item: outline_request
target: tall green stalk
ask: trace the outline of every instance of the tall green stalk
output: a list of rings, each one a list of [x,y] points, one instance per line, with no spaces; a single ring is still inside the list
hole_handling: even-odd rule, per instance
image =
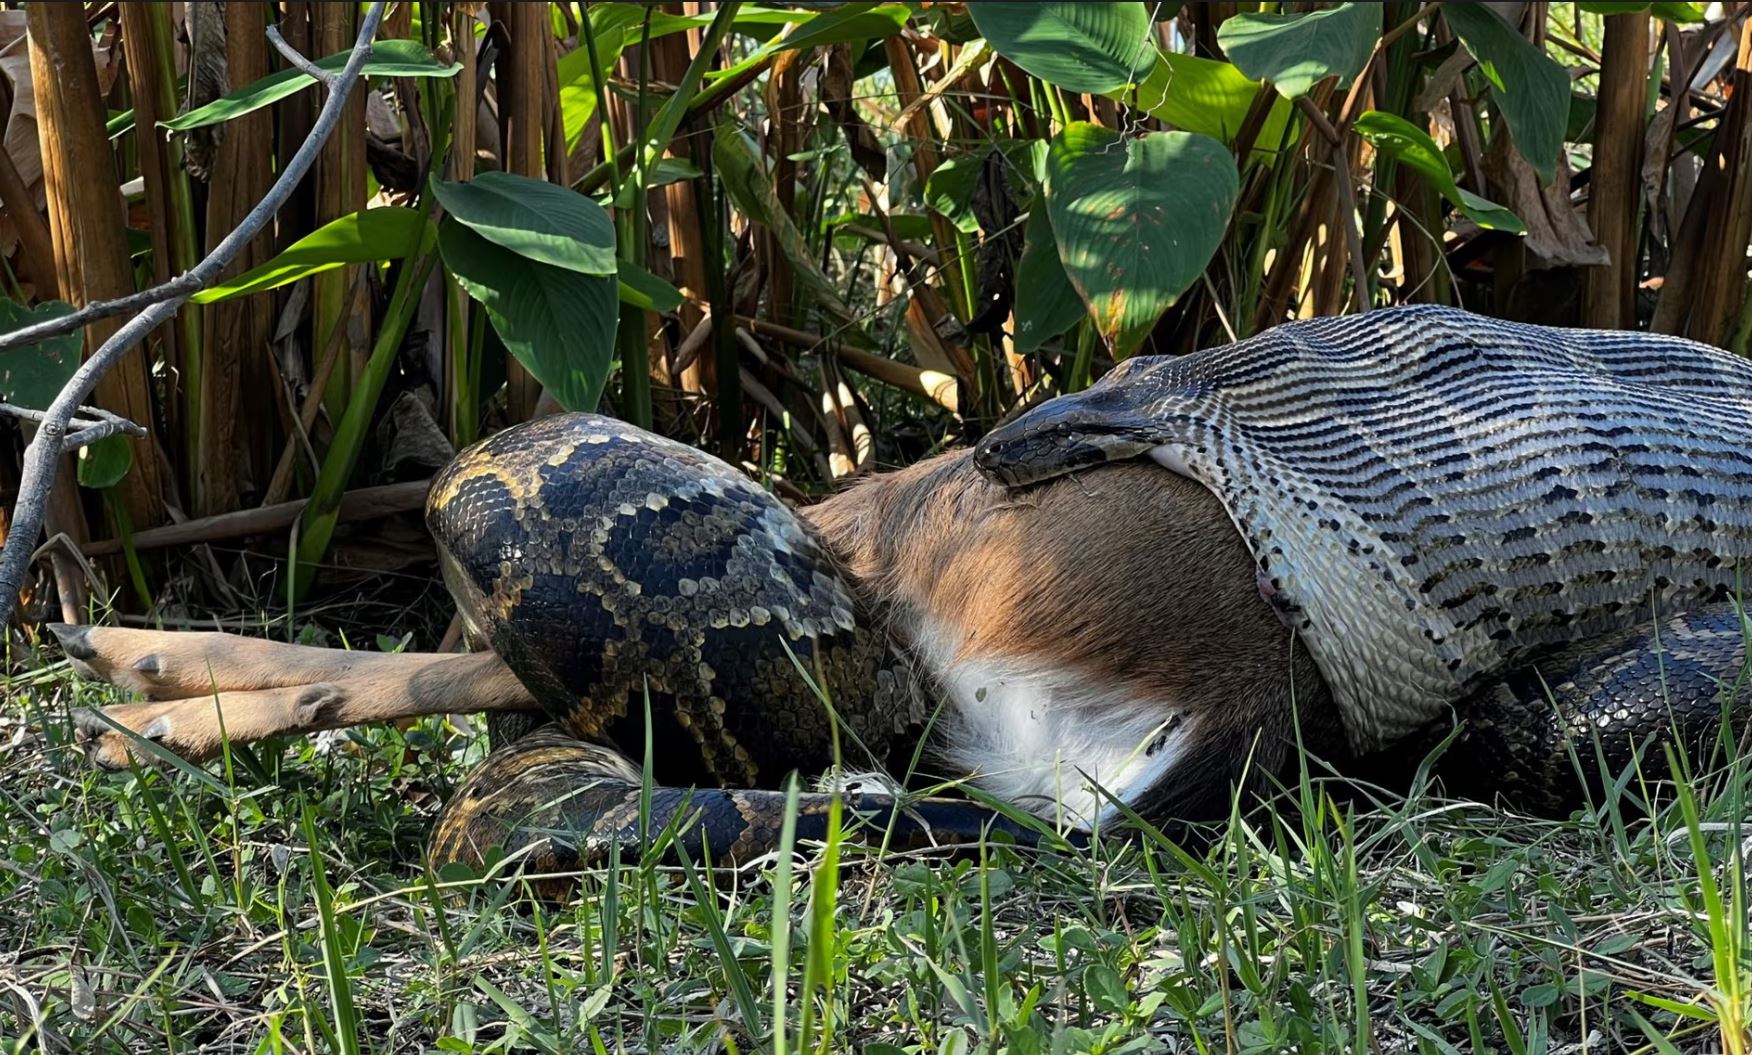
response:
[[[402,264],[392,296],[366,366],[347,403],[321,467],[315,487],[301,518],[292,577],[292,596],[301,600],[314,577],[315,567],[325,556],[338,520],[340,503],[369,433],[375,408],[428,278],[437,261],[437,251],[435,247],[422,254],[410,254]],[[424,211],[429,217],[434,207],[429,199]]]

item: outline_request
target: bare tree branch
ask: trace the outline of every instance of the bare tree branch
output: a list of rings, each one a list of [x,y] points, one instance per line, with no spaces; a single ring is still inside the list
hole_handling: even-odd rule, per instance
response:
[[[67,423],[71,431],[62,442],[62,453],[68,453],[112,435],[123,434],[144,438],[148,432],[143,426],[101,408],[82,406],[76,409],[75,416]],[[49,413],[0,402],[0,416],[7,416],[33,422],[46,421]]]
[[[11,528],[0,556],[0,618],[12,611],[30,563],[58,462],[68,438],[68,426],[101,377],[141,340],[173,315],[189,297],[213,281],[278,212],[313,164],[322,147],[339,122],[346,100],[358,81],[387,4],[379,0],[367,9],[345,68],[329,85],[329,95],[309,134],[264,197],[239,224],[196,266],[170,283],[112,303],[146,304],[145,310],[125,324],[80,366],[44,414],[39,430],[26,451]],[[66,319],[79,319],[80,312]]]
[[[237,249],[220,256],[230,238],[194,268],[160,285],[115,299],[93,302],[70,314],[32,324],[0,335],[0,351],[5,351],[76,331],[95,321],[142,310],[157,303],[175,300],[179,302],[211,285],[235,256]],[[291,47],[274,26],[267,29],[269,39],[290,64],[313,78],[333,95],[343,83],[349,85],[357,79],[358,69],[369,56],[371,37],[362,36],[365,50],[362,55],[357,44],[348,63],[339,74],[325,70]],[[269,212],[270,218],[303,175],[301,171],[296,173],[282,198]],[[376,21],[369,21],[374,37]],[[275,196],[271,190],[264,203]],[[350,89],[340,92],[344,99]]]

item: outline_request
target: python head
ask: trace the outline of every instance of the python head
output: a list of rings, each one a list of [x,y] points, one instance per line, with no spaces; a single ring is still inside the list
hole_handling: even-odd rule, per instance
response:
[[[989,433],[975,447],[974,462],[986,477],[1010,487],[1030,485],[1094,465],[1140,457],[1160,445],[1166,437],[1165,420],[1150,407],[1151,375],[1166,357],[1136,357],[1124,361],[1085,391],[1053,398]]]

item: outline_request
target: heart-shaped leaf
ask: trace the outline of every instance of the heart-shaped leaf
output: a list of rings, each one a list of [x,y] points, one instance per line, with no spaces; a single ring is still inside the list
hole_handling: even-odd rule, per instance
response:
[[[1341,86],[1347,85],[1361,71],[1381,33],[1381,4],[1345,3],[1330,9],[1290,15],[1239,14],[1224,21],[1218,31],[1218,40],[1230,60],[1248,77],[1270,81],[1286,99],[1305,95],[1317,82],[1336,75]]]
[[[1134,3],[1014,3],[980,2],[966,6],[980,32],[1000,54],[1034,76],[1073,92],[1102,94],[1128,84],[1154,63],[1156,50],[1151,41],[1151,23],[1145,5]]]
[[[398,206],[385,206],[343,215],[297,241],[269,261],[192,296],[193,303],[217,302],[269,290],[342,265],[406,258],[429,249],[437,231],[420,211]]]
[[[439,225],[439,248],[445,264],[467,292],[483,305],[501,340],[523,366],[568,410],[593,410],[597,404],[612,362],[618,317],[618,279],[613,275],[589,275],[536,262],[489,240],[450,216]]]
[[[1065,129],[1051,142],[1046,165],[1045,195],[1051,224],[1065,271],[1089,307],[1099,331],[1112,342],[1116,356],[1127,356],[1141,344],[1163,312],[1198,278],[1220,244],[1238,194],[1238,175],[1232,155],[1214,138],[1187,132],[1156,132],[1130,138],[1092,124],[1075,123]]]
[[[1522,234],[1526,233],[1526,226],[1512,211],[1459,187],[1445,156],[1428,134],[1397,115],[1379,111],[1368,111],[1357,118],[1353,127],[1380,151],[1419,173],[1442,195],[1482,227]]]
[[[538,179],[501,172],[487,172],[467,183],[439,181],[433,185],[439,200],[452,217],[486,239],[532,261],[588,275],[614,275],[617,270],[614,226],[606,211],[592,199],[567,188]]]
[[[289,68],[264,77],[193,110],[161,123],[166,129],[181,132],[225,122],[286,98],[315,83],[315,78],[300,70]],[[362,70],[365,77],[407,77],[448,78],[461,69],[461,63],[441,63],[416,40],[393,39],[375,42]],[[337,73],[345,67],[351,52],[351,48],[318,61],[315,65],[331,73]]]
[[[1569,111],[1570,80],[1564,69],[1486,5],[1469,3],[1444,4],[1442,15],[1476,60],[1507,123],[1517,149],[1546,183],[1554,177],[1556,163],[1563,146]]]
[[[1026,226],[1024,248],[1017,267],[1015,288],[1026,293],[1015,301],[1015,340],[1017,353],[1028,354],[1037,351],[1046,341],[1063,333],[1086,314],[1084,303],[1071,283],[1060,260],[1050,221],[1044,206],[1031,210]]]
[[[47,409],[80,365],[83,342],[83,332],[75,332],[0,353],[0,401],[39,410]],[[0,298],[0,334],[65,316],[74,312],[73,306],[63,301],[50,301],[28,307]]]

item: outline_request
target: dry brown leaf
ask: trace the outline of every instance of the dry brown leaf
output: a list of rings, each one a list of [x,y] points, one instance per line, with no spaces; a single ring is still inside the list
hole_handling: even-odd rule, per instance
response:
[[[1541,188],[1536,173],[1504,134],[1497,134],[1485,152],[1484,167],[1495,197],[1524,221],[1528,229],[1524,240],[1532,255],[1529,267],[1596,266],[1608,263],[1607,250],[1595,243],[1590,227],[1570,199],[1568,163],[1560,158],[1552,184]]]

